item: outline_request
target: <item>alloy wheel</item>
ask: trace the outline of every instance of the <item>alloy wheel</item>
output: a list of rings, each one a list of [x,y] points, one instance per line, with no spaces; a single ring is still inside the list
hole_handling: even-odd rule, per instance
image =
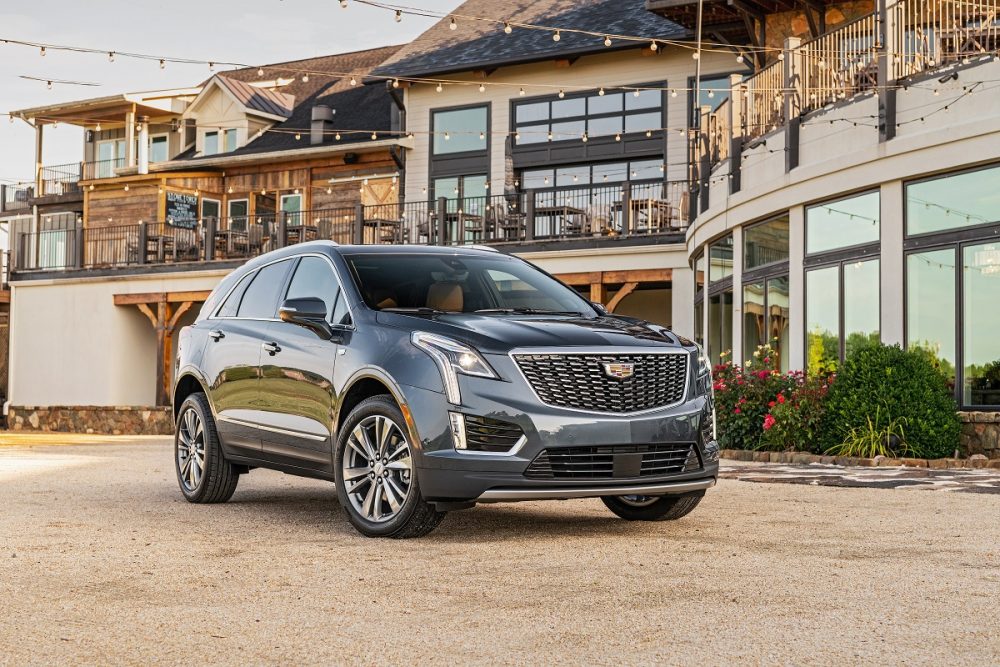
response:
[[[180,480],[187,492],[194,492],[198,487],[204,474],[205,464],[205,430],[201,419],[194,408],[190,407],[183,413],[179,422],[178,439],[176,455]]]
[[[353,430],[347,440],[341,472],[348,499],[355,510],[366,520],[377,523],[389,521],[397,515],[407,499],[411,490],[412,466],[410,446],[403,430],[390,417],[375,415],[363,419]]]
[[[633,507],[645,507],[653,504],[661,497],[657,496],[631,495],[617,496],[622,502]]]

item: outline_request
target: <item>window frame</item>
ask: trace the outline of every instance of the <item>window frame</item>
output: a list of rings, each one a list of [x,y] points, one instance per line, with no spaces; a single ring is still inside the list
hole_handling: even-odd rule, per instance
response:
[[[744,276],[761,274],[762,276],[772,271],[772,267],[784,267],[784,273],[788,273],[788,266],[791,253],[791,228],[790,211],[786,211],[743,226],[742,231],[741,266]],[[787,219],[789,227],[789,234],[787,256],[783,259],[772,261],[749,268],[746,261],[747,255],[748,232],[755,228],[769,224],[783,218]]]
[[[487,186],[490,182],[491,176],[492,143],[491,139],[492,117],[492,102],[479,102],[470,104],[440,107],[435,107],[428,110],[429,146],[428,154],[427,189],[431,200],[439,198],[435,192],[434,183],[436,179],[455,177],[461,182],[463,177],[485,175]],[[483,150],[438,154],[434,153],[434,132],[436,114],[444,112],[458,111],[482,108],[486,111],[486,137]],[[464,187],[459,184],[460,196]],[[445,197],[449,199],[460,197]]]
[[[159,162],[162,160],[154,160],[152,156],[153,146],[154,140],[161,139],[165,142],[166,150],[166,156],[163,161],[170,161],[170,154],[169,133],[158,133],[149,135],[149,162]]]
[[[355,330],[355,320],[353,312],[347,299],[343,281],[334,262],[327,255],[320,253],[306,253],[293,256],[294,266],[288,274],[282,293],[281,301],[286,300],[295,275],[304,259],[313,257],[325,260],[332,273],[339,290],[337,299],[333,303],[328,320],[328,324],[346,329]],[[351,324],[341,324],[331,321],[337,311],[337,304],[342,300]]]
[[[219,147],[219,130],[212,130],[210,131],[204,131],[202,138],[202,149],[201,154],[204,156],[220,154]],[[215,141],[215,151],[210,153],[208,152],[207,147],[208,149],[207,143],[210,136],[214,137]]]
[[[844,257],[842,253],[837,253],[836,257],[829,258],[822,262],[817,262],[807,265],[803,265],[802,273],[803,281],[803,327],[802,336],[804,353],[808,360],[809,348],[809,333],[808,318],[809,296],[807,284],[807,275],[809,271],[834,267],[838,267],[838,333],[838,364],[843,364],[845,360],[846,348],[845,323],[845,311],[844,266],[850,264],[875,260],[879,261],[879,283],[878,287],[879,303],[879,336],[880,340],[884,330],[881,287],[882,283],[881,269],[882,265],[880,254]]]
[[[852,253],[877,247],[880,248],[881,240],[881,202],[882,196],[881,187],[877,186],[853,192],[844,193],[833,198],[828,198],[804,204],[803,209],[803,251],[804,265],[810,261],[820,262],[827,258]],[[880,206],[878,225],[879,232],[877,240],[810,253],[808,250],[809,246],[809,209],[866,195],[878,193]]]
[[[983,236],[1000,226],[1000,217],[995,221],[949,229],[911,234],[909,230],[909,211],[907,190],[910,185],[946,179],[955,176],[993,169],[1000,169],[1000,163],[996,161],[968,168],[937,173],[933,175],[903,181],[902,195],[904,246],[908,240],[927,240],[932,243],[941,237],[950,237],[951,239]]]
[[[297,265],[296,256],[290,257],[283,257],[256,268],[253,272],[254,277],[249,280],[240,297],[240,302],[237,307],[236,315],[220,319],[235,319],[249,321],[261,321],[270,322],[281,321],[276,315],[281,302],[280,297],[286,291],[289,278],[291,274],[291,268]],[[276,305],[275,312],[275,316],[268,318],[240,316],[239,311],[242,306],[247,291],[253,283],[262,270],[269,267],[282,262],[287,262],[288,264],[282,276],[278,291],[279,300]]]

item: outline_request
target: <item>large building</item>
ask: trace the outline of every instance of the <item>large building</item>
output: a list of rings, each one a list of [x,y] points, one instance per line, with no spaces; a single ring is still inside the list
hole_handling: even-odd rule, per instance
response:
[[[1000,340],[993,335],[1000,271],[996,192],[1000,191],[1000,91],[996,87],[998,34],[989,4],[980,0],[958,6],[933,0],[901,0],[888,8],[868,2],[702,3],[704,47],[695,51],[697,3],[680,0],[538,1],[516,9],[483,0],[470,0],[454,13],[497,22],[445,18],[408,45],[376,53],[335,82],[339,95],[366,94],[365,107],[379,126],[349,125],[344,102],[309,99],[282,85],[281,66],[219,75],[196,89],[171,93],[179,100],[176,117],[153,116],[134,95],[116,108],[125,136],[124,165],[107,178],[81,179],[84,204],[65,248],[48,254],[40,200],[24,242],[37,259],[15,265],[13,312],[18,358],[12,369],[11,413],[45,420],[27,406],[58,406],[75,415],[80,404],[150,406],[162,401],[170,345],[159,347],[142,311],[166,334],[189,318],[197,295],[212,286],[237,258],[314,236],[368,243],[490,244],[535,262],[611,310],[663,323],[705,344],[714,360],[727,353],[740,362],[765,340],[778,346],[782,369],[832,368],[862,339],[930,348],[952,379],[956,400],[977,422],[967,446],[998,455],[997,429],[983,426],[1000,406]],[[346,179],[315,170],[302,181],[246,181],[257,128],[258,142],[279,141],[290,161],[345,149],[349,128],[360,132],[349,151],[368,171],[340,156]],[[83,350],[47,330],[36,309],[67,303],[79,289],[94,293],[104,313],[80,313],[80,325],[121,347],[88,365],[73,361]],[[170,201],[195,212],[171,242],[147,228],[137,256],[126,243],[110,263],[93,255],[107,226],[170,222]],[[144,123],[168,123],[168,160],[128,162],[129,128],[135,122],[141,135]],[[144,188],[151,203],[107,224],[96,193],[139,202],[125,187]],[[66,351],[44,373],[30,372],[31,356],[55,347]],[[230,127],[211,127],[200,119],[226,117],[234,109],[236,150],[229,150]],[[325,192],[346,182],[362,197],[351,201]],[[58,110],[42,108],[21,113],[46,120]],[[135,359],[150,359],[150,370],[136,371]],[[107,380],[99,392],[92,389],[95,375]],[[194,248],[178,253],[184,233]],[[286,86],[304,86],[297,70]]]

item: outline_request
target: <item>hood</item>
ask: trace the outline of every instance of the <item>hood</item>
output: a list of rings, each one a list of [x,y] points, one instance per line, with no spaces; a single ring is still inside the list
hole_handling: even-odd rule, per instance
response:
[[[632,318],[605,316],[593,318],[554,316],[481,314],[470,313],[444,314],[429,316],[384,312],[379,312],[376,319],[382,324],[412,331],[419,330],[442,335],[469,344],[483,352],[505,354],[515,348],[546,347],[661,347],[672,348],[692,346],[691,342],[674,334],[664,327]]]

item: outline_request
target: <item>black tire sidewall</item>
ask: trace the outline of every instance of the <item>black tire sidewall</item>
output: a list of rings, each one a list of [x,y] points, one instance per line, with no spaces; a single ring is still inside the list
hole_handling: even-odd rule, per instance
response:
[[[173,461],[178,484],[185,498],[191,502],[201,502],[208,493],[209,479],[214,473],[217,467],[229,464],[223,458],[213,418],[206,399],[203,394],[197,393],[189,396],[182,404],[178,412],[177,422],[175,426]],[[180,424],[184,414],[189,408],[194,409],[201,421],[205,436],[205,460],[203,472],[197,487],[192,491],[187,490],[181,478],[178,456]]]
[[[630,505],[623,501],[617,496],[606,496],[601,498],[608,509],[621,518],[632,521],[652,521],[671,520],[680,518],[691,512],[697,506],[704,495],[703,491],[680,495],[664,495],[652,504],[640,507]]]
[[[413,516],[419,504],[424,503],[419,487],[417,471],[415,464],[416,455],[413,440],[401,411],[393,399],[387,395],[379,395],[364,400],[353,409],[344,423],[337,436],[337,443],[334,462],[335,468],[335,482],[338,499],[353,526],[364,535],[374,537],[389,537],[403,530]],[[358,424],[365,418],[378,415],[392,419],[405,435],[409,444],[412,467],[411,472],[410,490],[398,514],[389,521],[377,523],[369,521],[363,517],[355,510],[348,497],[342,473],[343,461],[346,451],[348,438]]]

